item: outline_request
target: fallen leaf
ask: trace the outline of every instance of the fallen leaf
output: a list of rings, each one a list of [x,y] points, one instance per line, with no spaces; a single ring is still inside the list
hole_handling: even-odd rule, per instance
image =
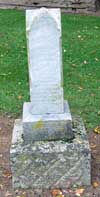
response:
[[[25,192],[21,193],[24,195],[27,193]]]
[[[80,144],[84,143],[78,139],[75,140]]]
[[[94,183],[93,181],[93,187],[96,188],[100,185],[95,181]]]
[[[16,196],[17,197],[25,197],[26,192],[24,192],[20,195]]]
[[[64,197],[64,195],[58,195],[55,197]]]
[[[91,149],[92,148],[96,148],[96,145],[94,144],[90,144]]]
[[[18,97],[19,101],[20,100],[23,98],[20,94]]]
[[[78,87],[81,92],[84,88],[80,86]]]
[[[12,175],[11,171],[4,171],[3,176],[4,177],[8,178],[9,180],[12,176]]]
[[[55,190],[51,190],[51,193],[53,197],[59,196],[63,195],[62,194],[61,190],[57,189],[53,189]]]
[[[99,61],[98,58],[95,58],[96,61]]]
[[[85,189],[84,188],[80,188],[80,189],[75,190],[75,195],[77,196],[81,196],[81,193],[82,195]]]
[[[15,196],[18,197],[26,197],[24,196],[20,195],[22,196]]]
[[[78,193],[74,194],[77,196],[81,196],[82,195]]]
[[[81,38],[81,35],[78,35],[78,38]]]
[[[87,61],[85,59],[84,64],[87,64]]]
[[[15,196],[18,197],[26,197],[22,195],[20,196]]]
[[[76,67],[76,64],[72,64],[72,67]]]
[[[95,133],[100,134],[100,126],[97,126],[94,130]]]

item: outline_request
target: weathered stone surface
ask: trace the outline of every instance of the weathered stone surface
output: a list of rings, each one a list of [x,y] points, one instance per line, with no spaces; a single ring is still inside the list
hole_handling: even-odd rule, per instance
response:
[[[24,104],[23,115],[23,129],[24,139],[26,143],[33,141],[50,140],[54,140],[66,138],[64,139],[72,139],[74,135],[72,129],[72,118],[70,112],[69,107],[67,102],[65,102],[64,113],[60,114],[51,114],[35,115],[31,114],[30,111],[31,106],[30,103],[26,103]]]
[[[50,113],[54,114],[63,113],[64,111],[63,93],[62,70],[62,63],[61,42],[61,19],[60,10],[58,9],[52,9],[40,8],[42,9],[32,10],[27,10],[26,13],[26,26],[27,32],[28,48],[29,70],[30,81],[31,111],[32,114],[46,114]]]
[[[87,12],[92,12],[97,11],[95,10],[99,7],[97,6],[100,5],[99,0],[54,0],[56,1],[52,0],[0,0],[0,8],[8,8],[23,9],[34,8],[43,7],[54,8],[58,8],[58,7],[63,9],[67,11],[65,12],[72,12],[72,13],[74,12],[79,13],[77,12],[85,13],[83,12],[89,13]],[[80,11],[77,10],[79,9]]]
[[[81,185],[90,185],[91,181],[91,154],[89,145],[86,132],[82,120],[79,118],[73,118],[73,130],[75,134],[74,141],[66,142],[62,140],[58,141],[45,142],[45,141],[36,142],[29,144],[25,145],[22,135],[23,137],[22,120],[16,120],[14,129],[13,133],[12,144],[10,153],[11,163],[11,167],[13,175],[13,184],[14,188],[54,188],[56,187],[65,188],[69,187],[74,184]]]
[[[33,141],[48,140],[55,140],[64,138],[71,139],[73,138],[72,125],[72,120],[68,104],[66,104],[64,108],[62,73],[62,61],[61,38],[61,14],[59,9],[49,9],[43,8],[35,10],[26,10],[26,24],[28,44],[29,73],[30,79],[30,95],[31,103],[25,103],[23,109],[23,131],[24,139],[26,143]]]

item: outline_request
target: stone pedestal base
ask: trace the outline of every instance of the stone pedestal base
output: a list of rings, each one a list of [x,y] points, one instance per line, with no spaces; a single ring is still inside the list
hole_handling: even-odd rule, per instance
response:
[[[57,140],[65,138],[67,139],[71,139],[75,136],[73,136],[72,127],[72,119],[71,115],[67,101],[66,101],[64,105],[64,113],[58,114],[47,114],[35,115],[31,114],[31,103],[25,103],[23,109],[23,130],[24,140],[27,144],[28,143],[32,141],[36,141],[53,140]]]
[[[75,134],[75,138],[71,141],[68,142],[63,140],[55,141],[40,141],[34,142],[30,144],[25,145],[23,138],[23,134],[22,121],[16,119],[13,133],[12,144],[10,154],[11,163],[11,167],[13,175],[13,188],[33,188],[37,189],[40,188],[44,189],[55,188],[66,188],[76,184],[80,186],[83,185],[91,185],[91,152],[90,150],[86,132],[82,120],[79,118],[73,118],[73,130]]]

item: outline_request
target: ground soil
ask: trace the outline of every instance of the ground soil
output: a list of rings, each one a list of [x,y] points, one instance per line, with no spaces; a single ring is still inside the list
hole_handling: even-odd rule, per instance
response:
[[[52,191],[31,190],[27,191],[18,191],[20,190],[13,191],[12,184],[12,176],[10,168],[9,152],[11,143],[12,133],[13,126],[14,122],[14,118],[10,117],[12,116],[8,114],[4,115],[1,115],[0,118],[0,197],[16,197],[14,196],[21,197],[51,197],[52,195],[51,196]],[[92,182],[90,187],[83,187],[85,190],[83,194],[79,196],[88,197],[100,197],[100,134],[97,134],[92,131],[90,131],[88,135],[89,140],[92,152],[92,163],[91,161],[92,167]],[[73,197],[76,196],[73,191],[73,189],[69,189],[69,190],[65,188],[66,189],[62,191],[63,195],[65,195],[60,197],[65,197],[65,196],[69,197]]]

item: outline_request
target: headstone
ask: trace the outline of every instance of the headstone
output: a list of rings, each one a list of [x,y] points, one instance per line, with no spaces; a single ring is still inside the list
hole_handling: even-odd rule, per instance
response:
[[[64,113],[63,91],[62,69],[62,63],[61,42],[61,30],[60,17],[60,13],[59,9],[51,9],[49,10],[45,8],[41,8],[43,9],[35,10],[30,10],[26,11],[26,23],[27,31],[28,49],[29,69],[30,81],[30,85],[31,107],[31,113],[34,114],[49,114],[53,113],[56,114],[60,113]]]
[[[61,34],[61,18],[60,9],[49,9],[43,8],[35,10],[26,10],[26,25],[27,33],[28,55],[29,68],[30,88],[30,97],[31,103],[24,103],[23,116],[23,120],[24,138],[27,143],[31,140],[35,141],[44,140],[52,140],[66,138],[73,138],[74,135],[72,131],[72,118],[70,112],[69,107],[67,102],[64,103],[63,95],[62,62],[62,57]]]
[[[73,187],[73,185],[90,185],[91,181],[91,153],[85,128],[81,119],[76,117],[72,119],[68,104],[68,102],[63,99],[62,65],[61,34],[61,18],[59,9],[50,9],[43,8],[36,10],[29,10],[26,12],[27,30],[28,51],[29,67],[30,89],[30,98],[31,102],[24,104],[23,111],[23,116],[22,120],[16,120],[15,122],[10,153],[11,164],[13,183],[13,188],[33,188],[37,189],[39,188],[44,189],[55,188],[66,188]]]

